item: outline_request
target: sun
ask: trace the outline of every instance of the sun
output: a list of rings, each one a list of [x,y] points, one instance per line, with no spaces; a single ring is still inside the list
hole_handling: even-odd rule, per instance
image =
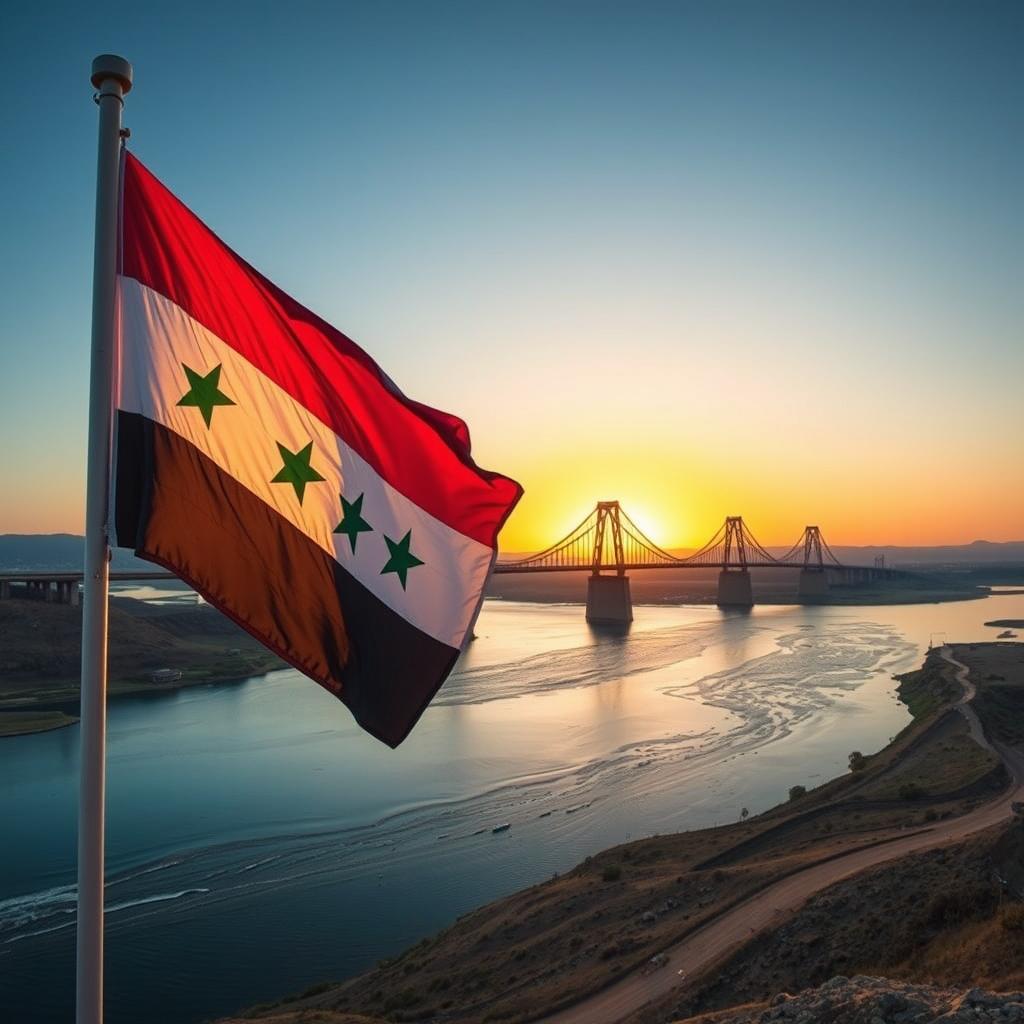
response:
[[[673,531],[668,530],[664,517],[645,505],[628,502],[622,502],[622,509],[649,540],[659,547],[666,547],[672,545],[672,537],[677,534],[679,530]]]

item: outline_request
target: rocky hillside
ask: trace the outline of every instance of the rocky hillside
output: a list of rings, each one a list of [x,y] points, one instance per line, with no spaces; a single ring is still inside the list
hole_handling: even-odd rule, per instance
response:
[[[978,988],[962,991],[896,982],[882,978],[859,976],[851,978],[836,976],[817,988],[805,990],[796,995],[778,994],[768,1006],[749,1006],[695,1018],[679,1024],[768,1024],[772,1022],[792,1022],[796,1024],[929,1024],[935,1022],[983,1024],[987,1022],[1011,1022],[1024,1020],[1024,992],[997,994]]]
[[[837,1024],[985,1024],[990,1021],[1005,1024],[1024,1021],[1024,992],[996,993],[973,987],[967,991],[904,983],[883,978],[863,976],[835,976],[819,987],[802,991],[794,995],[779,993],[767,1004],[749,1005],[689,1018],[676,1024]],[[381,1019],[320,1010],[306,1010],[282,1013],[263,1019],[265,1024],[386,1024]],[[242,1024],[250,1018],[234,1018],[221,1024]]]

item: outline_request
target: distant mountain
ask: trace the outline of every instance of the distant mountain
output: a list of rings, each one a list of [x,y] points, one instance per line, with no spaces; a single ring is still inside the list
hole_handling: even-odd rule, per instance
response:
[[[1000,542],[977,540],[969,544],[938,546],[833,546],[832,551],[839,560],[851,564],[873,564],[875,557],[884,556],[887,564],[896,565],[967,565],[1024,563],[1024,541]]]
[[[872,565],[876,557],[884,556],[888,566],[924,566],[1024,564],[1024,541],[998,542],[977,540],[969,544],[922,547],[885,545],[869,546],[833,546],[832,551],[841,562],[853,565]],[[0,538],[0,570],[72,570],[81,568],[84,555],[84,538],[78,535],[62,534],[2,534]],[[137,558],[126,549],[114,549],[112,568],[117,571],[154,571],[154,565]],[[671,553],[684,557],[693,552],[688,549],[670,549]],[[787,549],[770,547],[769,552],[774,555],[782,554]],[[516,557],[509,553],[503,553],[503,557]]]
[[[0,570],[48,570],[59,571],[82,569],[84,557],[84,536],[68,534],[2,534],[0,538]],[[153,571],[156,567],[135,557],[129,550],[115,548],[111,568],[117,571]]]

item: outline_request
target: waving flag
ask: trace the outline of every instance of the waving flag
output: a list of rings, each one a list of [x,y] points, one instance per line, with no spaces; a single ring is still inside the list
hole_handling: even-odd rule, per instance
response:
[[[477,468],[470,455],[469,433],[462,420],[409,400],[357,344],[291,299],[235,254],[130,154],[123,166],[122,246],[119,277],[120,340],[115,458],[115,520],[118,543],[174,572],[281,657],[342,699],[362,727],[391,746],[400,744],[445,679],[471,631],[496,554],[498,532],[522,493],[517,482]]]

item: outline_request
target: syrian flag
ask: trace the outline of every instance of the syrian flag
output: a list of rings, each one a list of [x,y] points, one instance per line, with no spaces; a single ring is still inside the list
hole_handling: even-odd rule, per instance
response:
[[[118,282],[120,327],[114,480],[117,543],[172,571],[278,655],[343,700],[363,729],[393,747],[402,742],[447,676],[472,630],[496,556],[498,532],[523,492],[517,482],[475,466],[465,422],[409,399],[357,344],[285,294],[232,251],[129,153],[123,163],[122,244]]]

